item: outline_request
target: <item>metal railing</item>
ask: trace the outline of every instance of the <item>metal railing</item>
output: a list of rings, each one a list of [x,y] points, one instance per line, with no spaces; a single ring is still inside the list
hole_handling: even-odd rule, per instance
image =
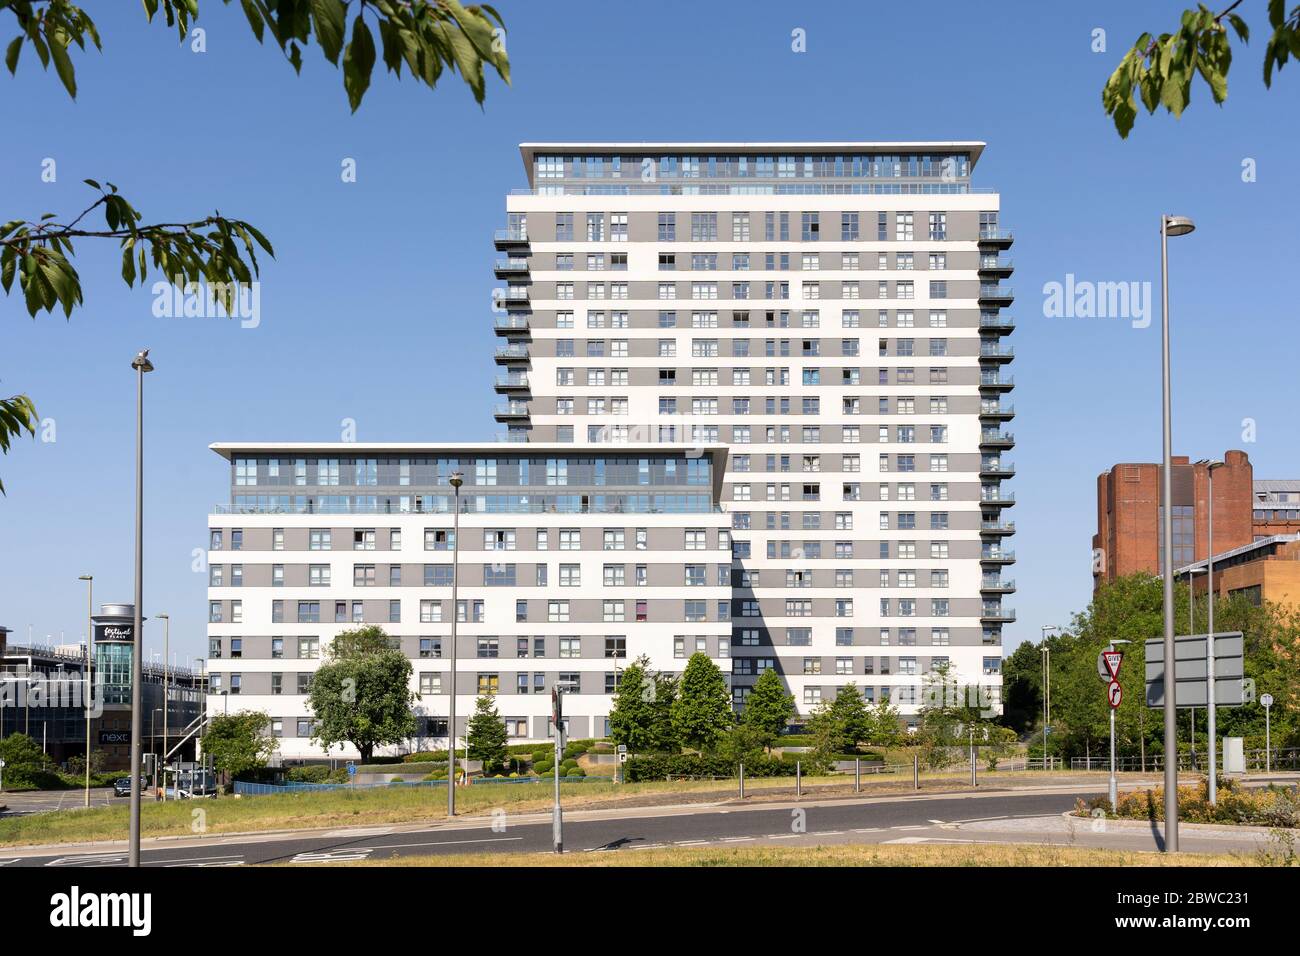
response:
[[[1014,299],[1014,292],[1012,288],[998,285],[987,284],[989,285],[981,285],[979,289],[979,297],[989,299]]]

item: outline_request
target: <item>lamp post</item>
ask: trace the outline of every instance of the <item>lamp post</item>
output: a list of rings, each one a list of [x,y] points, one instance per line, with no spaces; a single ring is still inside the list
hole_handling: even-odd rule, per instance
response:
[[[140,867],[141,799],[140,786],[142,711],[142,634],[143,502],[143,383],[145,373],[155,370],[146,349],[138,353],[130,365],[137,373],[135,527],[134,606],[132,665],[131,757],[130,764],[131,782],[128,867]]]
[[[93,631],[93,575],[82,575],[77,579],[87,581],[88,595],[88,611],[86,645],[85,670],[82,683],[83,703],[85,714],[86,745],[85,750],[85,791],[84,804],[87,809],[90,805],[91,756],[91,666],[91,654]]]
[[[1215,668],[1214,607],[1215,599],[1213,569],[1214,553],[1213,530],[1214,508],[1213,476],[1216,469],[1225,466],[1223,460],[1207,460],[1197,463],[1206,465],[1208,482],[1207,557],[1207,700],[1208,716],[1207,734],[1208,764],[1208,797],[1211,805],[1217,805],[1217,753]]]
[[[166,775],[165,762],[167,758],[169,730],[169,667],[168,663],[169,651],[169,614],[161,613],[155,616],[164,622],[163,691],[163,743],[162,752],[163,768],[162,775],[163,779],[162,800],[166,802]]]
[[[1050,648],[1047,644],[1048,631],[1059,631],[1060,627],[1053,625],[1042,625],[1040,629],[1042,636],[1041,651],[1043,660],[1042,667],[1043,693],[1043,757],[1044,771],[1048,769],[1047,745],[1050,728]]]
[[[459,495],[464,476],[461,472],[453,472],[448,479],[454,493],[453,502],[452,618],[450,644],[449,707],[448,729],[449,761],[447,816],[451,818],[455,816],[456,724],[457,665],[457,623],[459,614],[458,597],[459,531]]]
[[[1161,334],[1162,366],[1162,463],[1161,496],[1162,509],[1161,532],[1163,545],[1162,566],[1164,643],[1164,738],[1165,768],[1164,775],[1165,803],[1164,852],[1171,853],[1178,851],[1177,751],[1175,656],[1172,520],[1172,440],[1170,334],[1168,295],[1167,239],[1191,233],[1196,228],[1191,219],[1162,214],[1160,230],[1162,315]]]

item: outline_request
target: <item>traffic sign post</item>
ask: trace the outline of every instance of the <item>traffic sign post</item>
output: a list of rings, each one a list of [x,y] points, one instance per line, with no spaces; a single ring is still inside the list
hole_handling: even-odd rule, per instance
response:
[[[1114,649],[1112,642],[1111,649],[1101,652],[1098,659],[1099,670],[1104,669],[1107,679],[1107,698],[1109,706],[1110,753],[1110,766],[1108,794],[1112,812],[1116,809],[1117,798],[1115,713],[1122,701],[1122,688],[1118,681],[1118,677],[1123,659],[1123,653]]]
[[[1264,707],[1266,716],[1266,773],[1271,772],[1271,728],[1270,724],[1271,708],[1274,700],[1271,694],[1265,693],[1260,698],[1260,703]],[[0,761],[0,767],[3,767],[3,761]]]

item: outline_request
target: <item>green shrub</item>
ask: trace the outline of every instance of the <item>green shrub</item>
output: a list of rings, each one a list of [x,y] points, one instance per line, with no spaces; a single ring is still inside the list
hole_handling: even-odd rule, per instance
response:
[[[572,778],[580,778],[586,776],[586,772],[579,767],[574,766],[565,773],[565,777]]]
[[[448,758],[448,753],[446,749],[441,750],[415,752],[406,755],[402,758],[402,762],[409,763],[440,762],[445,762]],[[374,763],[381,763],[377,759]]]
[[[626,781],[631,782],[662,780],[669,776],[680,777],[736,777],[737,767],[730,760],[714,755],[701,756],[693,754],[655,754],[632,757],[623,765]],[[775,758],[763,757],[756,761],[746,762],[745,771],[747,777],[762,777],[793,776],[795,772],[794,759],[787,761]],[[812,772],[807,761],[803,761],[805,774]]]
[[[3,771],[3,783],[6,791],[54,790],[67,788],[64,781],[54,772],[30,766],[6,766]]]
[[[535,764],[547,762],[551,760],[553,756],[553,748],[542,749],[534,750],[530,756],[531,761]]]

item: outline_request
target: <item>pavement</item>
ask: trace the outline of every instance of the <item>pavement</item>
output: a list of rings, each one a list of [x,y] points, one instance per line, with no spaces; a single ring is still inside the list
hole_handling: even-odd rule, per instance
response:
[[[1003,843],[1095,847],[1131,851],[1159,851],[1161,827],[1138,821],[1097,821],[1066,816],[1077,799],[1105,793],[1105,778],[1087,782],[957,792],[839,798],[765,801],[751,804],[729,799],[709,804],[571,810],[564,813],[566,852],[630,852],[651,847],[760,845],[811,846],[843,843],[912,844]],[[545,852],[553,849],[550,813],[511,814],[499,809],[493,813],[445,822],[238,834],[152,838],[142,841],[141,861],[144,866],[228,866],[274,864],[316,865],[417,855],[455,855],[488,852]],[[0,867],[125,866],[127,857],[125,841],[108,843],[0,848]],[[1268,844],[1268,834],[1263,829],[1181,825],[1181,848],[1188,852],[1253,852]],[[1127,781],[1126,788],[1155,781]]]

